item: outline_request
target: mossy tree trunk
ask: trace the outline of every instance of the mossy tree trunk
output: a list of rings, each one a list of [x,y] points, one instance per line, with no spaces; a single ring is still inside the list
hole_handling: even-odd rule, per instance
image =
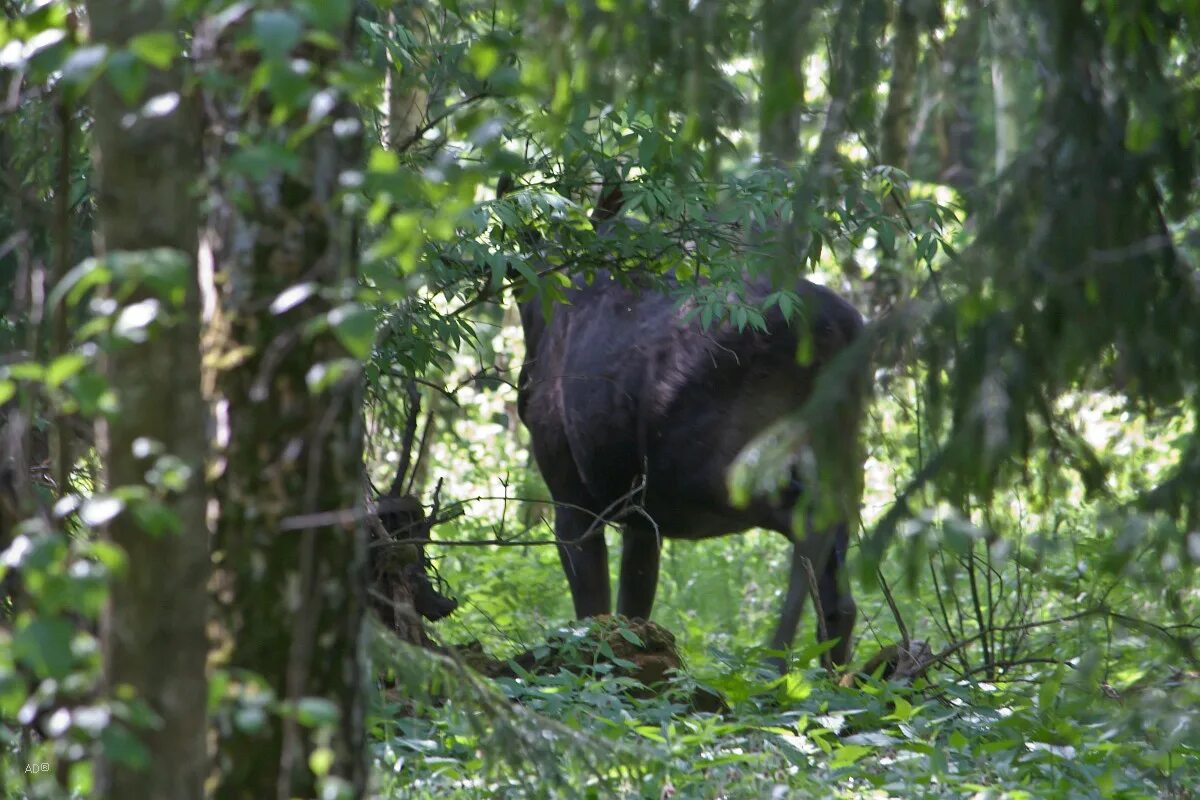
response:
[[[760,109],[760,150],[764,161],[772,166],[792,168],[800,152],[800,126],[804,109],[806,77],[804,63],[809,53],[810,24],[815,5],[809,0],[764,0],[760,10],[760,29],[763,69]]]
[[[197,42],[198,59],[226,79],[208,98],[213,133],[206,152],[213,176],[212,221],[200,246],[211,280],[205,355],[216,426],[217,459],[210,473],[217,514],[214,542],[214,583],[219,638],[216,666],[229,674],[228,711],[218,718],[218,749],[213,791],[217,798],[361,797],[366,783],[364,610],[367,575],[363,517],[361,371],[354,341],[370,340],[372,320],[352,302],[357,282],[353,223],[343,209],[343,187],[352,184],[362,147],[362,124],[328,78],[349,49],[354,20],[348,18],[334,34],[341,43],[341,51],[299,44],[276,63],[278,69],[301,57],[313,65],[306,73],[313,99],[319,96],[326,116],[310,128],[315,100],[282,115],[276,97],[242,95],[256,64],[236,47],[239,31],[250,25],[248,14]],[[288,153],[293,163],[250,163],[246,157],[269,150]],[[232,143],[220,131],[254,132],[253,149]],[[284,4],[275,12],[301,19]]]
[[[114,577],[102,623],[105,684],[111,696],[122,696],[127,688],[158,717],[153,729],[133,729],[148,759],[143,770],[114,760],[101,762],[98,778],[99,797],[202,798],[206,767],[206,692],[208,537],[205,523],[203,474],[206,416],[200,385],[198,284],[196,279],[197,185],[201,163],[195,98],[186,90],[180,63],[170,70],[150,70],[141,97],[128,103],[103,80],[93,95],[98,224],[97,249],[103,257],[138,263],[150,278],[178,277],[182,304],[140,287],[126,307],[154,318],[141,335],[117,339],[107,359],[106,372],[120,409],[100,423],[97,433],[108,492],[141,487],[146,497],[130,495],[125,508],[108,526],[107,535],[128,557],[124,571]],[[137,35],[172,30],[171,2],[92,0],[88,4],[93,40],[116,51]],[[160,98],[150,114],[147,98]],[[182,479],[181,484],[164,478],[169,474]]]

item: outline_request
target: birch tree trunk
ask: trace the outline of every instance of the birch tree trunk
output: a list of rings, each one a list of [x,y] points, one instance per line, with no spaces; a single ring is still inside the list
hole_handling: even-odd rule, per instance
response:
[[[149,70],[145,92],[131,103],[122,99],[106,80],[99,83],[93,99],[98,218],[97,251],[101,256],[133,263],[160,281],[177,275],[182,303],[176,306],[165,296],[141,287],[126,306],[140,319],[151,318],[143,333],[117,342],[106,363],[107,375],[119,401],[119,411],[100,422],[97,433],[108,491],[128,486],[149,489],[146,499],[132,499],[108,527],[107,535],[128,557],[125,570],[114,578],[101,624],[105,683],[111,697],[128,689],[156,715],[154,730],[133,729],[147,759],[143,770],[112,760],[101,762],[97,785],[101,797],[202,798],[206,766],[206,630],[209,553],[204,513],[203,469],[206,415],[200,387],[198,286],[196,281],[197,181],[201,169],[195,98],[185,89],[180,63],[169,70]],[[88,4],[94,41],[116,51],[138,34],[172,31],[171,2],[92,0]],[[155,480],[167,470],[183,480],[181,486]]]

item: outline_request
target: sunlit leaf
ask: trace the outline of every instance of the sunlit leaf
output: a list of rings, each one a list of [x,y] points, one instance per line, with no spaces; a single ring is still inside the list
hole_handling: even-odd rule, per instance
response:
[[[83,356],[75,353],[69,353],[54,359],[47,368],[45,374],[45,381],[48,386],[55,388],[59,387],[67,380],[79,372],[87,362]],[[0,404],[4,401],[2,388],[0,388]]]
[[[375,340],[375,315],[368,309],[358,304],[345,304],[328,312],[328,321],[341,343],[355,359],[366,359],[370,354]]]
[[[165,70],[169,68],[178,54],[178,46],[174,34],[168,31],[153,31],[141,34],[129,39],[128,50],[139,59],[149,65],[160,70]]]

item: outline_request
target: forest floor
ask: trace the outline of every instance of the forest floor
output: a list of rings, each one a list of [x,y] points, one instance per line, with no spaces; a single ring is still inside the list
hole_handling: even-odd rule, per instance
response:
[[[796,654],[792,670],[782,677],[739,654],[688,670],[671,632],[657,624],[613,618],[561,628],[539,645],[506,659],[490,658],[476,642],[425,665],[426,675],[441,674],[435,700],[416,712],[397,696],[382,696],[375,720],[381,797],[474,797],[813,798],[973,797],[984,798],[1192,798],[1200,784],[1199,743],[1178,742],[1154,714],[1165,706],[1200,697],[1200,679],[1188,672],[1145,678],[1122,689],[1089,680],[1080,669],[1052,668],[1032,679],[988,681],[942,668],[916,678],[883,677],[896,663],[874,657],[873,675],[837,676],[820,666],[820,645]]]

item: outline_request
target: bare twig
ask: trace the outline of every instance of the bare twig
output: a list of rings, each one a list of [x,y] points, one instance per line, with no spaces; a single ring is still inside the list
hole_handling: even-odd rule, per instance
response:
[[[388,496],[397,497],[408,475],[411,464],[413,446],[420,414],[420,395],[414,379],[410,379],[407,383],[405,388],[409,403],[408,414],[405,421],[405,426],[400,451],[400,462],[393,482],[388,492]]]
[[[977,583],[976,566],[973,559],[968,559],[965,564],[968,578],[973,609],[980,634],[979,640],[982,648],[985,665],[993,664],[993,650],[992,646],[995,630],[989,626],[984,617],[981,598]],[[994,677],[994,673],[990,668],[987,672],[989,678]]]
[[[468,96],[450,105],[439,114],[429,119],[401,142],[396,145],[393,149],[401,153],[405,152],[423,138],[426,133],[451,116],[466,107],[472,104],[490,96],[487,92],[481,92]]]
[[[967,674],[973,674],[987,670],[989,667],[995,669],[997,673],[988,677],[991,681],[1001,680],[999,673],[1021,666],[1027,666],[1039,664],[1050,664],[1060,666],[1064,665],[1076,669],[1075,665],[1065,660],[1047,657],[1031,657],[1022,659],[999,661],[993,664],[985,664],[977,666],[969,670]]]
[[[806,556],[801,556],[801,562],[808,578],[809,590],[814,606],[814,611],[817,621],[818,637],[821,642],[828,642],[829,634],[823,606],[821,601],[817,579],[810,559]],[[821,656],[822,666],[830,676],[836,677],[836,670],[827,652]]]
[[[584,507],[548,498],[506,495],[482,495],[450,503],[445,515],[437,519],[429,518],[422,524],[433,526],[462,514],[461,508],[469,503],[495,500],[541,504],[581,511],[593,518],[593,523],[585,532],[585,536],[595,536],[598,527],[615,522],[627,514],[645,514],[645,510],[638,505],[630,505],[622,508],[617,516],[610,518],[606,515],[619,508],[622,503],[644,491],[645,480],[643,476],[633,487],[598,514]],[[357,522],[365,514],[371,513],[362,508],[347,508],[285,517],[280,521],[279,529],[282,533],[310,528],[339,527]],[[500,545],[558,544],[557,541],[517,541],[502,539],[489,540],[438,540],[435,544],[467,546]],[[428,544],[426,539],[392,539],[393,544],[415,543]]]
[[[1176,629],[1197,627],[1192,625],[1172,626],[1165,626],[1115,612],[1106,606],[1098,606],[1078,612],[1050,619],[1029,622],[1016,625],[998,627],[990,631],[984,631],[953,643],[934,656],[930,663],[932,665],[943,662],[953,654],[985,636],[1002,630],[1009,631],[1026,631],[1037,628],[1062,624],[1094,616],[1101,616],[1121,623],[1129,627],[1152,633],[1166,640],[1177,648],[1193,665],[1200,666],[1200,660],[1197,660],[1191,641],[1170,631]],[[973,671],[967,667],[967,672]]]
[[[910,639],[909,631],[902,617],[889,586],[881,570],[877,568],[877,576],[886,602],[890,609],[899,631],[903,645],[907,649],[909,645]]]

